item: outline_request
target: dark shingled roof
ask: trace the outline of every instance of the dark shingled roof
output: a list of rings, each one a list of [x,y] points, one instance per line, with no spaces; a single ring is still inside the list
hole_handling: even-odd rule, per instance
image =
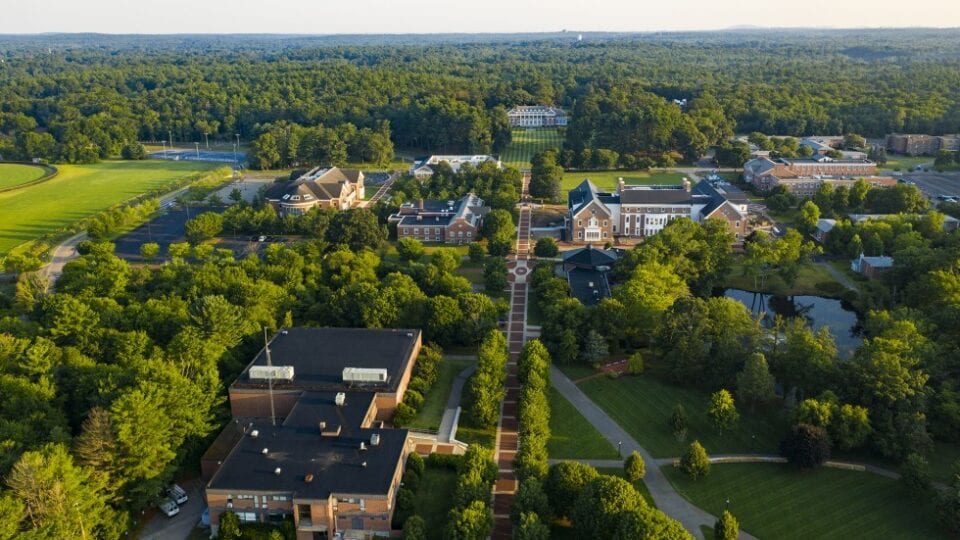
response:
[[[318,200],[329,200],[341,197],[345,182],[357,183],[362,172],[355,169],[341,169],[336,167],[327,170],[318,176],[313,177],[308,173],[293,181],[283,184],[275,184],[266,191],[265,198],[272,200],[279,200],[285,195],[301,195],[299,196],[309,195]]]
[[[348,390],[351,386],[342,382],[343,368],[350,367],[387,369],[388,383],[377,387],[378,391],[395,391],[410,359],[421,330],[413,329],[309,328],[305,326],[280,331],[270,342],[271,359],[274,366],[294,366],[294,377],[292,383],[274,380],[274,388],[300,388],[314,390]],[[238,386],[251,385],[260,388],[263,384],[249,381],[249,365],[234,384]],[[262,349],[250,365],[266,365],[266,354]]]
[[[581,268],[575,268],[567,272],[568,282],[571,288],[571,294],[586,306],[591,306],[597,304],[604,298],[610,297],[611,293],[608,281],[605,272]]]
[[[334,404],[335,392],[305,392],[282,425],[272,426],[268,420],[255,420],[233,451],[224,461],[210,482],[207,488],[232,492],[254,491],[271,493],[291,493],[299,499],[327,499],[331,494],[342,493],[351,494],[388,495],[393,476],[402,456],[407,430],[359,428],[374,399],[374,393],[348,392],[346,404],[340,408]],[[320,421],[327,421],[327,429],[339,424],[341,428],[339,436],[320,436]],[[381,437],[378,446],[370,445],[373,433]],[[254,428],[259,432],[256,439],[249,434]],[[304,481],[308,474],[314,476],[311,482]],[[366,449],[360,450],[361,441]]]
[[[563,263],[593,268],[600,266],[611,266],[618,258],[617,253],[611,250],[594,249],[591,245],[586,246],[586,247],[569,251],[563,253]]]

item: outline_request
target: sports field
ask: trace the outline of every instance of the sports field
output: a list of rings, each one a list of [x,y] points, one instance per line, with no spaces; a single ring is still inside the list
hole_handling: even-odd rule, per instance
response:
[[[0,256],[4,255],[17,245],[57,231],[91,215],[154,189],[160,189],[187,175],[216,168],[218,164],[197,162],[144,160],[146,161],[110,161],[89,165],[60,165],[58,176],[48,181],[22,189],[0,194]]]
[[[537,153],[552,148],[560,150],[564,138],[558,128],[539,128],[537,129],[513,129],[512,134],[512,141],[500,158],[504,165],[520,169],[531,168],[530,159]]]
[[[681,173],[648,171],[571,171],[565,172],[560,191],[566,192],[576,187],[585,179],[591,180],[598,188],[606,190],[614,190],[617,186],[618,178],[623,177],[626,185],[679,185],[686,175]]]
[[[25,164],[11,163],[0,163],[0,189],[12,187],[39,179],[45,175],[47,171],[44,167]]]
[[[786,465],[770,464],[715,464],[706,478],[694,482],[673,466],[664,466],[664,471],[679,492],[697,506],[718,516],[726,508],[738,519],[741,529],[759,538],[782,539],[848,539],[852,538],[891,539],[931,539],[948,537],[937,525],[935,509],[928,498],[909,497],[898,482],[869,473],[825,468],[807,472],[798,472]]]

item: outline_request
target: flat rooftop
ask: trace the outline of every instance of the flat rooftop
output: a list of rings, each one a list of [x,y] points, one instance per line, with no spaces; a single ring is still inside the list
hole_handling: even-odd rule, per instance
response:
[[[291,493],[299,499],[323,500],[336,493],[354,494],[387,495],[402,454],[408,431],[401,429],[360,428],[361,424],[375,397],[373,392],[349,392],[343,407],[335,404],[336,392],[305,392],[281,426],[272,426],[269,419],[257,419],[247,424],[245,433],[208,484],[208,488],[233,493],[250,492]],[[338,435],[321,435],[320,422],[326,422],[326,430],[340,426]],[[372,435],[380,436],[377,445],[372,444]]]
[[[420,330],[412,329],[312,328],[308,327],[297,327],[280,330],[269,343],[272,366],[293,366],[294,374],[292,382],[274,380],[274,388],[281,389],[294,388],[321,391],[343,391],[358,388],[357,383],[346,383],[342,380],[344,368],[351,367],[358,368],[385,369],[387,373],[387,383],[363,385],[358,387],[369,387],[377,391],[395,391],[412,357],[420,335]],[[266,387],[263,381],[250,379],[249,372],[250,366],[267,366],[266,352],[262,349],[252,362],[240,375],[234,383],[235,387]]]

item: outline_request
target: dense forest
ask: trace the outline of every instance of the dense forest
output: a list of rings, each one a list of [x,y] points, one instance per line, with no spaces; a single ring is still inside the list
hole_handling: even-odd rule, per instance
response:
[[[765,32],[632,35],[588,34],[579,42],[569,33],[508,37],[433,36],[429,39],[397,36],[374,45],[369,39],[250,36],[173,36],[146,39],[128,36],[0,36],[0,152],[6,159],[38,157],[62,161],[88,161],[120,154],[123,145],[134,140],[200,142],[206,134],[215,139],[232,140],[237,133],[247,142],[285,122],[311,128],[334,129],[346,124],[366,133],[383,132],[386,120],[396,148],[437,152],[500,152],[510,140],[504,110],[516,104],[558,104],[576,111],[567,142],[575,152],[583,147],[608,148],[622,154],[668,150],[691,155],[730,130],[799,136],[817,133],[859,133],[872,138],[896,131],[940,133],[960,131],[960,41],[956,30]],[[670,99],[691,99],[690,110],[681,112]],[[623,125],[610,121],[624,110],[634,111]]]

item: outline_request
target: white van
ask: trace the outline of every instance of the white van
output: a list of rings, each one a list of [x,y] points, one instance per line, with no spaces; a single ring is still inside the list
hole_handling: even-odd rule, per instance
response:
[[[174,500],[170,499],[164,499],[158,507],[167,517],[173,517],[179,513],[179,508]]]
[[[167,493],[170,499],[174,500],[177,505],[182,505],[188,501],[188,496],[185,490],[178,485],[175,484],[168,488]]]

